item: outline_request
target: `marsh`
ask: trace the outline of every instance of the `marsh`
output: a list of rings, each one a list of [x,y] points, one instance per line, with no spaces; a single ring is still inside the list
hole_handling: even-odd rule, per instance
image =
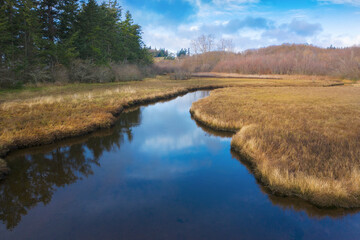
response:
[[[0,233],[3,239],[100,239],[218,239],[261,238],[266,235],[268,239],[290,239],[313,238],[321,239],[354,238],[360,234],[358,226],[360,215],[356,210],[330,209],[319,209],[305,202],[295,198],[281,198],[269,194],[265,188],[257,182],[249,168],[241,158],[230,150],[231,135],[211,131],[195,122],[190,115],[189,110],[193,102],[208,96],[209,92],[199,91],[168,101],[133,109],[120,115],[113,128],[97,131],[90,135],[71,139],[50,145],[13,152],[6,159],[13,172],[0,185]]]

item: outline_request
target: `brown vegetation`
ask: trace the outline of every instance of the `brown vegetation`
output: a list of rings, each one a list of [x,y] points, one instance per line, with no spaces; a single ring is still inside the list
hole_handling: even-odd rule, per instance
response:
[[[334,206],[347,208],[360,206],[360,88],[352,86],[343,86],[330,88],[318,87],[248,88],[230,88],[214,90],[209,97],[194,103],[191,109],[192,114],[196,119],[213,128],[237,132],[234,136],[232,142],[232,148],[246,156],[259,180],[268,186],[270,190],[281,195],[298,196],[320,206]]]
[[[110,126],[115,120],[114,116],[127,107],[139,103],[153,101],[185,93],[191,90],[231,86],[320,86],[337,83],[336,80],[315,78],[283,79],[209,78],[196,78],[180,81],[169,80],[168,76],[139,81],[99,84],[69,84],[61,86],[47,85],[34,88],[26,88],[22,90],[8,90],[0,91],[0,156],[4,156],[10,150],[24,147],[49,143],[59,139],[88,133],[96,129]]]
[[[101,84],[71,84],[60,86],[53,85],[21,90],[8,90],[0,92],[0,157],[13,149],[49,143],[59,139],[88,133],[96,129],[110,126],[115,120],[115,115],[119,113],[126,107],[139,103],[158,100],[202,88],[211,88],[231,86],[318,86],[325,84],[337,83],[336,81],[319,79],[249,79],[243,78],[239,79],[233,78],[194,78],[190,80],[177,81],[169,80],[169,77],[165,76],[154,79],[149,79],[142,81],[125,82]]]
[[[17,87],[24,84],[34,84],[36,85],[46,83],[66,84],[69,83],[103,83],[136,80],[143,80],[145,77],[156,76],[156,69],[148,65],[143,65],[119,63],[110,63],[106,65],[97,65],[91,61],[79,60],[79,59],[72,62],[69,67],[59,64],[56,65],[51,68],[36,67],[30,70],[24,75],[18,76],[12,70],[0,67],[0,88],[10,88]]]
[[[340,49],[326,49],[307,45],[285,44],[280,46],[274,46],[252,50],[248,50],[242,53],[237,54],[228,52],[208,52],[184,58],[175,61],[166,60],[155,63],[161,70],[179,69],[190,72],[218,72],[248,74],[288,74],[332,76],[350,79],[360,79],[360,47],[355,47]]]
[[[145,102],[149,102],[172,97],[186,92],[204,87],[208,88],[213,86],[205,80],[203,86],[193,82],[181,84],[176,81],[150,79],[142,82],[137,82],[91,85],[72,85],[60,87],[53,87],[45,88],[39,92],[32,92],[8,93],[3,94],[0,106],[0,156],[5,154],[10,150],[18,148],[49,143],[62,138],[84,134],[99,128],[108,127],[114,123],[116,115],[126,108],[133,105]]]
[[[6,161],[0,158],[0,180],[4,178],[6,174],[7,175],[9,172],[9,168],[7,167],[7,163],[5,162]]]
[[[166,99],[191,91],[201,89],[210,89],[224,87],[242,87],[245,92],[254,87],[258,91],[277,90],[269,87],[301,87],[308,86],[317,87],[342,83],[341,81],[322,77],[283,76],[269,79],[265,78],[250,78],[230,76],[223,78],[216,76],[212,78],[193,78],[189,80],[178,81],[170,80],[168,76],[163,76],[142,81],[120,82],[101,84],[97,83],[91,84],[70,84],[58,86],[52,85],[45,85],[41,87],[27,88],[20,90],[6,90],[0,91],[0,156],[5,156],[9,151],[30,146],[47,144],[64,138],[86,134],[100,128],[110,127],[116,120],[116,115],[128,108],[135,105]],[[225,109],[235,109],[225,99],[217,102],[219,110],[225,104]],[[239,129],[238,122],[233,123],[225,119],[228,123],[224,124],[226,128]],[[232,103],[235,108],[238,101]],[[227,110],[222,112],[226,114]]]

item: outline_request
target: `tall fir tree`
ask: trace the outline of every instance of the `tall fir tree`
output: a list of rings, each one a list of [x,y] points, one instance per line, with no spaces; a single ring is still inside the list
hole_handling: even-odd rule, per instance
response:
[[[26,76],[30,76],[32,71],[37,70],[50,73],[54,64],[60,63],[69,66],[74,59],[79,58],[92,61],[97,64],[107,64],[111,62],[150,63],[151,57],[142,42],[140,25],[134,24],[131,14],[127,11],[123,20],[121,7],[114,0],[99,5],[96,0],[89,0],[80,6],[78,0],[0,0],[0,70],[17,73],[21,79],[26,79]]]
[[[79,5],[78,0],[60,0],[58,4],[58,21],[59,19],[58,28],[58,37],[60,42],[66,41],[67,40],[71,38],[71,37],[75,32],[75,25],[77,21],[77,17],[79,12]]]
[[[39,15],[41,26],[42,35],[41,44],[41,53],[44,61],[48,62],[52,68],[53,64],[54,65],[57,60],[56,49],[56,42],[58,38],[57,33],[59,21],[58,20],[58,0],[41,0],[39,3]]]
[[[79,11],[79,7],[78,0],[60,0],[58,6],[58,17],[59,21],[58,28],[58,36],[57,51],[58,61],[65,65],[69,65],[72,60],[76,58],[79,54],[76,48],[75,42],[77,38],[77,35],[75,27],[77,23]]]
[[[102,56],[100,45],[101,47],[101,37],[102,29],[99,21],[102,19],[101,10],[95,0],[89,0],[87,4],[83,3],[82,8],[79,14],[78,21],[76,27],[77,33],[76,46],[79,52],[80,58],[85,59],[89,59],[93,60],[97,62],[101,62],[101,54]]]
[[[0,1],[0,56],[0,62],[1,66],[5,66],[10,62],[14,60],[16,48],[15,47],[15,35],[14,31],[15,9],[15,1],[1,0]]]

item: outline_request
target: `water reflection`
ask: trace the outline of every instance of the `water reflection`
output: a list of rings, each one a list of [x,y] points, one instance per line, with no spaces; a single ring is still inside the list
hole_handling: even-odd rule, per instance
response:
[[[298,212],[306,212],[307,215],[312,218],[321,219],[328,217],[335,218],[341,218],[350,214],[354,214],[359,213],[360,209],[356,208],[351,209],[335,208],[320,208],[313,205],[308,202],[303,200],[296,197],[289,197],[277,196],[273,194],[267,187],[262,184],[257,179],[256,183],[261,190],[269,199],[273,205],[278,206],[284,210],[292,210]],[[223,131],[216,131],[196,121],[196,125],[202,129],[205,132],[212,136],[227,137],[232,137],[234,133]],[[239,154],[231,149],[231,154],[233,158],[237,159],[240,163],[246,167],[249,173],[253,174],[253,169],[250,164],[246,157]]]
[[[72,184],[82,178],[93,174],[93,166],[100,166],[100,159],[104,151],[111,151],[120,147],[125,135],[130,142],[133,137],[131,128],[140,124],[140,108],[122,114],[117,123],[113,128],[100,131],[85,137],[76,138],[43,147],[32,148],[16,152],[8,157],[8,163],[12,171],[9,177],[0,184],[0,220],[4,223],[8,229],[13,229],[21,220],[22,216],[26,215],[30,209],[34,207],[39,203],[48,204],[57,188]]]
[[[197,126],[203,130],[205,132],[209,134],[209,136],[215,136],[225,138],[229,138],[233,136],[234,134],[235,133],[224,131],[217,131],[212,129],[201,123],[196,121],[193,117],[191,117],[195,122]]]
[[[197,92],[163,103],[159,103],[135,109],[121,115],[118,122],[113,128],[97,132],[89,136],[72,139],[48,146],[19,151],[11,155],[8,159],[12,172],[8,179],[0,184],[0,233],[1,239],[188,239],[256,239],[260,238],[275,239],[296,239],[307,238],[326,239],[347,238],[354,239],[360,235],[360,217],[356,210],[348,211],[337,209],[319,209],[299,199],[277,197],[272,195],[254,179],[251,169],[241,157],[230,151],[231,134],[216,132],[197,124],[190,118],[189,109],[193,101],[208,95],[208,92]]]
[[[354,214],[359,213],[360,209],[355,208],[351,209],[335,208],[320,208],[313,205],[308,202],[296,197],[289,197],[277,196],[271,193],[271,191],[257,180],[257,184],[263,193],[268,197],[272,204],[279,207],[284,210],[292,210],[298,212],[304,212],[311,218],[322,219],[328,217],[335,218],[341,218],[350,214]],[[242,156],[238,153],[232,150],[231,151],[232,156],[236,159],[247,168],[248,172],[252,174],[253,173],[253,169],[246,157]]]

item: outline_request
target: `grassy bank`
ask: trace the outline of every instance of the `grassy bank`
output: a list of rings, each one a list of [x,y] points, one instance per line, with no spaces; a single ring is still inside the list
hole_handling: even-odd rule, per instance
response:
[[[204,84],[204,86],[196,86],[192,83],[184,84],[170,83],[165,81],[155,80],[148,80],[140,83],[132,82],[120,84],[90,85],[83,85],[59,87],[45,87],[37,92],[33,90],[3,95],[4,100],[1,104],[0,109],[0,121],[1,125],[0,142],[0,156],[4,156],[8,152],[15,149],[50,143],[60,139],[85,134],[100,128],[105,128],[111,126],[116,119],[116,115],[122,112],[124,109],[137,104],[146,103],[168,98],[185,93],[189,91],[204,88],[216,88],[210,84]]]
[[[325,79],[316,77],[304,78],[285,77],[273,79],[237,78],[231,77],[217,78],[193,78],[189,80],[175,81],[166,76],[140,81],[97,84],[69,84],[60,86],[48,85],[26,87],[21,89],[5,90],[0,90],[0,157],[4,157],[8,152],[16,149],[46,144],[62,139],[85,134],[100,128],[110,127],[116,119],[116,115],[120,113],[126,108],[136,105],[170,98],[190,91],[207,88],[214,88],[234,86],[248,87],[291,86],[320,86],[338,83],[338,81],[331,79]]]
[[[194,79],[183,81],[172,81],[166,76],[140,81],[99,84],[70,84],[62,86],[47,85],[28,87],[23,89],[7,90],[0,91],[0,157],[5,155],[8,151],[25,147],[50,143],[58,139],[84,134],[99,128],[109,127],[115,120],[115,116],[120,113],[123,109],[136,104],[144,103],[168,98],[201,88],[212,88],[236,85],[242,86],[255,85],[263,86],[276,85],[301,84],[284,79],[269,81],[249,79]],[[310,81],[305,84],[322,84],[322,81]]]
[[[255,174],[260,181],[269,187],[271,191],[281,195],[298,196],[319,206],[328,207],[334,206],[347,208],[360,206],[360,88],[353,86],[339,86],[337,87],[319,87],[249,88],[226,88],[213,91],[210,96],[193,104],[191,111],[194,118],[215,129],[228,130],[236,132],[232,140],[232,148],[244,155],[251,164]]]

